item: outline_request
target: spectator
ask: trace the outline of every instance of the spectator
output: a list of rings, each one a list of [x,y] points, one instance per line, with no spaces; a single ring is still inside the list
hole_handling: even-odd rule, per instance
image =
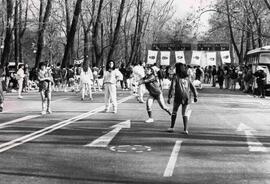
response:
[[[257,70],[254,75],[256,77],[256,81],[258,86],[258,96],[261,98],[265,98],[265,91],[266,77],[266,73],[264,72],[264,68],[260,66],[257,66]]]
[[[24,76],[25,78],[24,69],[24,65],[22,64],[18,66],[20,67],[19,68],[16,74],[16,78],[18,82],[19,87],[18,88],[18,98],[21,99],[23,98],[21,94],[22,94],[23,86]]]

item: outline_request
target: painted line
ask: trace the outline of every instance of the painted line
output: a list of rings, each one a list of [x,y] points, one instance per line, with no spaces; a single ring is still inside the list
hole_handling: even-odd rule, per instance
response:
[[[245,134],[247,141],[248,147],[250,152],[268,152],[267,148],[265,147],[264,146],[252,133],[253,132],[257,131],[256,130],[248,126],[243,123],[242,123],[238,126],[237,131],[243,131]]]
[[[33,140],[47,134],[59,129],[63,127],[73,123],[77,121],[85,118],[95,114],[105,109],[104,105],[93,110],[86,113],[84,113],[75,117],[60,122],[32,133],[16,139],[2,144],[0,146],[0,153],[4,152],[10,149],[18,146]],[[131,96],[121,99],[118,103],[120,104],[132,98],[131,97]]]
[[[70,97],[65,97],[67,98],[61,98],[53,101],[50,103],[53,103],[66,100],[72,98]]]
[[[20,122],[35,118],[41,116],[39,115],[31,115],[27,116],[20,118],[9,121],[4,123],[0,124],[0,129],[4,128],[8,125],[9,125]]]
[[[245,134],[247,138],[247,142],[248,146],[250,152],[268,152],[268,151],[260,141],[256,138],[255,137],[251,132],[250,130],[245,130]]]
[[[116,125],[115,125],[111,127],[115,128],[106,134],[96,139],[90,143],[84,146],[87,147],[95,147],[104,148],[108,146],[109,144],[120,131],[123,128],[130,128],[130,124],[131,124],[130,120],[129,120],[122,122]]]
[[[177,159],[179,152],[181,147],[182,141],[179,140],[177,141],[176,142],[172,152],[168,163],[163,175],[163,177],[170,177],[174,174],[173,173]]]

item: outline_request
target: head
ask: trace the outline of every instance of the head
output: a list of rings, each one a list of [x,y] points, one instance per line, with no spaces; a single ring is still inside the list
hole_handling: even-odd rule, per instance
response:
[[[113,60],[109,60],[107,63],[106,68],[107,72],[109,70],[114,70],[115,68],[115,62]]]
[[[186,78],[188,76],[186,66],[185,68],[184,64],[180,63],[176,63],[175,65],[176,71],[176,75],[177,75],[181,78]]]
[[[152,67],[148,66],[149,67],[145,67],[145,71],[146,75],[150,75],[154,73],[154,69]]]
[[[21,68],[24,69],[24,65],[22,64],[21,63],[18,67],[20,70]]]
[[[87,64],[83,64],[82,68],[84,72],[87,72],[89,67],[88,66]]]
[[[47,66],[45,62],[41,62],[39,65],[39,69],[44,70],[45,70]]]

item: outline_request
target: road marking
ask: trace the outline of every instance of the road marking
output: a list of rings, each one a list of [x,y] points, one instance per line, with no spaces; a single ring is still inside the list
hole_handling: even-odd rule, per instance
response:
[[[70,97],[65,97],[67,98],[63,98],[57,99],[52,101],[51,103],[53,103],[66,100],[72,98]]]
[[[254,128],[249,127],[242,123],[238,126],[237,131],[244,131],[245,135],[247,139],[247,141],[248,147],[250,152],[268,152],[268,151],[264,145],[252,134],[252,130],[253,132],[257,130],[252,129]]]
[[[176,142],[172,152],[168,163],[163,175],[163,177],[170,177],[174,174],[173,173],[177,159],[179,152],[181,147],[182,141],[179,140],[177,141]]]
[[[85,147],[107,147],[114,137],[119,133],[122,128],[130,128],[130,124],[131,124],[130,120],[129,120],[122,122],[116,125],[112,126],[113,130],[104,135],[93,141],[89,144],[85,145]]]
[[[32,133],[16,139],[2,144],[0,146],[0,153],[4,152],[10,149],[18,146],[33,140],[47,134],[59,129],[63,127],[73,123],[77,121],[85,118],[95,114],[101,111],[106,107],[102,106],[86,113],[84,113],[75,117],[60,122]],[[118,104],[122,103],[132,98],[132,96],[129,96],[119,100]]]
[[[39,115],[31,115],[27,116],[13,120],[0,124],[0,129],[4,128],[8,125],[9,125],[20,122],[35,118],[41,116]]]

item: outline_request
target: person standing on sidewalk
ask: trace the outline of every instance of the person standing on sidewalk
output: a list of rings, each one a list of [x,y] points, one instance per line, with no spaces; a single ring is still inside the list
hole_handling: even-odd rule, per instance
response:
[[[23,98],[21,94],[23,89],[23,83],[25,75],[24,70],[24,65],[22,64],[18,66],[20,67],[19,68],[16,74],[16,78],[18,82],[18,87],[19,85],[18,90],[18,98],[21,99]]]
[[[115,62],[112,60],[111,60],[107,63],[106,67],[106,71],[104,73],[104,78],[103,83],[104,87],[105,99],[105,112],[109,112],[110,110],[111,101],[112,101],[113,111],[113,113],[117,113],[117,94],[116,87],[117,81],[121,74],[121,73],[116,71],[115,68]]]
[[[162,92],[159,82],[158,83],[158,78],[153,68],[151,67],[146,67],[146,76],[139,81],[139,85],[141,84],[145,84],[146,89],[149,91],[149,96],[146,103],[146,106],[149,118],[144,122],[149,123],[155,122],[154,121],[154,119],[152,117],[152,107],[154,100],[157,100],[160,107],[170,115],[171,115],[171,113],[169,109],[165,104],[164,98]]]
[[[51,103],[51,95],[53,78],[52,77],[51,70],[47,68],[47,66],[45,62],[41,62],[43,63],[40,63],[40,68],[38,73],[39,87],[39,91],[41,95],[42,105],[42,110],[41,114],[44,115],[47,113],[50,114],[52,113],[50,105]],[[47,103],[46,105],[46,101],[47,99]],[[47,109],[46,107],[47,104]]]
[[[171,125],[169,129],[168,130],[169,132],[173,132],[179,106],[182,105],[182,115],[184,127],[184,133],[188,135],[188,121],[190,113],[190,109],[189,105],[191,102],[191,92],[193,93],[194,97],[194,102],[197,102],[197,98],[198,94],[196,89],[188,78],[188,75],[184,65],[182,63],[178,63],[174,66],[176,66],[176,73],[173,79],[169,90],[168,98],[168,102],[170,105],[170,100],[174,95],[173,113],[172,111],[171,120]]]

